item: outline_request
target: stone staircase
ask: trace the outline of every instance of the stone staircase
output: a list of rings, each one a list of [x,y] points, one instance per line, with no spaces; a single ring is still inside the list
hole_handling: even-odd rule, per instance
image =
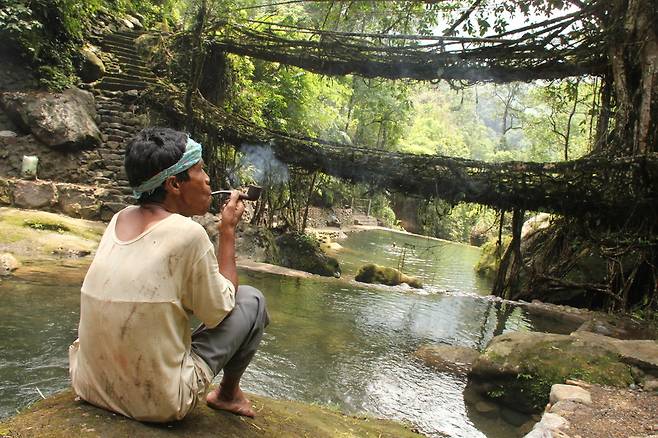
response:
[[[138,30],[126,30],[112,33],[103,37],[100,43],[103,52],[107,55],[106,60],[106,73],[97,87],[99,90],[117,91],[142,90],[156,83],[156,78],[140,56],[136,49],[135,40],[146,32]]]
[[[356,225],[372,226],[376,226],[378,225],[376,217],[363,214],[353,214],[352,218],[353,220],[353,224]]]
[[[102,49],[101,57],[106,68],[106,73],[101,80],[93,85],[90,90],[95,96],[98,126],[102,135],[103,143],[96,151],[100,156],[102,164],[97,170],[92,182],[96,186],[103,187],[109,195],[103,201],[101,218],[107,220],[116,212],[134,201],[123,165],[125,142],[142,129],[145,124],[140,114],[137,100],[141,91],[156,83],[156,79],[136,49],[135,40],[146,32],[139,30],[123,30],[97,37],[96,41]]]

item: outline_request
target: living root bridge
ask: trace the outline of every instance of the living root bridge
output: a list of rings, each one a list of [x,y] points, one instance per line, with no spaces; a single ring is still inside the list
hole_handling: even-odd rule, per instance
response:
[[[602,44],[605,39],[600,33],[583,34],[577,44],[553,46],[552,42],[575,22],[581,20],[591,20],[593,16],[607,12],[606,2],[591,2],[574,12],[487,38],[385,34],[372,34],[330,31],[323,29],[309,29],[263,21],[247,20],[242,24],[222,22],[211,44],[226,52],[299,67],[319,74],[340,75],[355,74],[364,77],[379,77],[391,79],[408,78],[418,80],[452,80],[506,82],[540,79],[559,79],[574,76],[605,74],[609,67]]]
[[[573,161],[550,163],[513,162],[493,163],[436,155],[420,155],[392,152],[329,142],[318,139],[297,137],[281,132],[259,127],[244,119],[228,114],[196,94],[192,105],[195,126],[204,132],[236,147],[246,144],[270,145],[280,161],[312,171],[318,170],[333,176],[357,182],[366,182],[381,188],[425,198],[440,198],[452,203],[472,202],[504,210],[516,209],[552,212],[575,217],[588,213],[607,222],[620,224],[655,217],[658,212],[658,154],[615,158],[592,156]],[[183,93],[161,88],[150,91],[146,98],[183,124],[186,119]]]

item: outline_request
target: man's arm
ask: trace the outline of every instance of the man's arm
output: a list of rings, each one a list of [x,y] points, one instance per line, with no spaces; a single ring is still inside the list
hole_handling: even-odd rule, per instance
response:
[[[235,250],[236,227],[244,211],[244,205],[242,201],[238,199],[239,195],[239,191],[233,191],[230,196],[221,213],[221,219],[218,227],[219,231],[219,246],[217,252],[217,260],[219,267],[219,272],[234,285],[236,292],[238,287],[238,279]]]

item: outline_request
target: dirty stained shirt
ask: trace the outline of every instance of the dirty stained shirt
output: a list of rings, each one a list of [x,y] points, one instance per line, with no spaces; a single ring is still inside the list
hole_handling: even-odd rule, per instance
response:
[[[81,311],[78,338],[69,349],[70,371],[73,389],[81,398],[93,404],[142,421],[169,421],[183,418],[202,396],[213,377],[213,373],[201,358],[192,352],[189,313],[193,314],[209,327],[217,326],[235,305],[234,285],[220,274],[213,246],[202,226],[183,216],[172,214],[130,241],[120,241],[115,235],[116,214],[107,228],[81,288]]]

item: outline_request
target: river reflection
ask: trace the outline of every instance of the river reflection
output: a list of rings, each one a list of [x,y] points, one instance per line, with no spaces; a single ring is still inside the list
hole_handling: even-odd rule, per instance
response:
[[[413,351],[425,344],[449,344],[482,349],[495,334],[511,330],[533,330],[541,321],[530,320],[522,310],[478,295],[485,292],[471,268],[478,250],[461,245],[443,244],[451,253],[446,260],[409,261],[410,274],[435,278],[428,291],[418,291],[405,287],[369,287],[345,280],[288,278],[267,274],[241,272],[240,282],[260,288],[267,298],[271,320],[261,348],[244,379],[245,390],[269,396],[333,406],[349,413],[365,412],[376,416],[408,421],[428,435],[459,437],[515,437],[519,432],[499,420],[481,417],[465,407],[463,394],[465,379],[431,370],[414,358]],[[79,284],[54,284],[42,281],[3,280],[0,284],[0,352],[0,416],[12,415],[18,409],[39,398],[37,386],[46,396],[68,386],[66,350],[76,333],[79,307]],[[354,257],[344,264],[347,271],[363,257],[358,248],[368,241],[366,233],[358,233],[359,243],[343,242]],[[373,248],[386,248],[385,235],[378,233],[373,238]],[[380,264],[389,254],[370,249],[369,254]],[[438,274],[437,266],[448,267]]]
[[[384,288],[377,290],[361,287],[355,283],[347,287],[336,281],[313,281],[274,277],[268,274],[259,274],[248,277],[249,283],[266,291],[272,321],[261,350],[245,379],[247,389],[278,398],[290,398],[334,406],[351,413],[366,412],[382,417],[409,421],[426,433],[433,435],[447,434],[456,437],[484,437],[467,415],[462,394],[465,384],[464,378],[436,372],[414,359],[413,352],[423,344],[448,344],[480,348],[488,342],[497,330],[527,330],[531,328],[520,309],[507,313],[507,321],[500,325],[497,316],[501,304],[475,296],[457,296],[441,294],[418,294],[407,288]],[[517,433],[510,427],[503,423],[490,425],[496,431],[487,436],[511,437]],[[478,422],[497,423],[488,419],[474,418]]]

